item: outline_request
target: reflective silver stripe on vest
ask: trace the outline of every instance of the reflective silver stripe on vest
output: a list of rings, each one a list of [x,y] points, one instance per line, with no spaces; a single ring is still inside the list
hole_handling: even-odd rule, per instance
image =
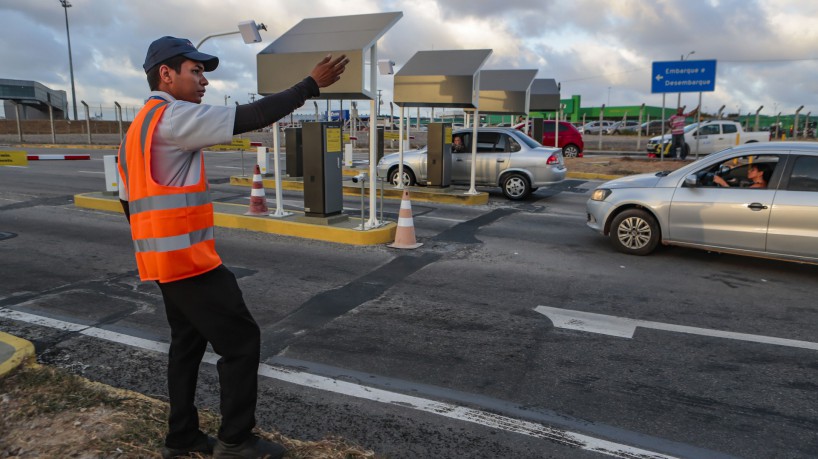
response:
[[[140,143],[142,155],[144,156],[147,132],[150,125],[157,109],[164,106],[170,103],[166,101],[164,101],[151,108],[146,115],[141,126],[140,139]]]
[[[142,212],[158,210],[176,209],[209,204],[211,200],[209,191],[205,190],[200,192],[166,195],[151,196],[133,201],[129,201],[130,214],[134,215]]]
[[[213,227],[209,227],[204,229],[181,235],[161,238],[153,238],[134,240],[134,245],[136,253],[149,252],[167,252],[189,248],[195,244],[214,239]]]

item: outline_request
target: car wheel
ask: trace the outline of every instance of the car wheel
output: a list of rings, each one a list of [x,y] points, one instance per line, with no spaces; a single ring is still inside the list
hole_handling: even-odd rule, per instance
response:
[[[531,185],[530,185],[527,177],[519,173],[512,173],[504,176],[502,183],[502,190],[504,195],[511,200],[521,200],[526,198],[531,192]]]
[[[653,216],[644,210],[636,209],[629,209],[618,214],[612,221],[609,237],[612,244],[618,251],[629,254],[636,255],[648,255],[655,249],[659,241],[660,235],[659,227]]]
[[[403,186],[414,186],[416,183],[416,179],[414,173],[408,167],[404,166],[403,171]],[[389,183],[396,187],[399,183],[398,175],[399,171],[398,166],[389,171]]]
[[[580,152],[578,146],[577,146],[573,144],[568,144],[563,147],[563,156],[566,157],[578,157]]]

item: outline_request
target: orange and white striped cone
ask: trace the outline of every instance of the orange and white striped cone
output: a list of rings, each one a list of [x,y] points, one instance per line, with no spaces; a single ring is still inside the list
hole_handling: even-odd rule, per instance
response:
[[[388,245],[388,247],[402,249],[414,249],[420,247],[423,243],[417,243],[415,236],[411,207],[411,203],[408,190],[404,190],[402,198],[394,243]]]
[[[261,174],[259,165],[256,164],[254,171],[249,210],[243,215],[265,216],[269,215],[269,210],[266,201],[265,193],[263,185],[263,180]]]

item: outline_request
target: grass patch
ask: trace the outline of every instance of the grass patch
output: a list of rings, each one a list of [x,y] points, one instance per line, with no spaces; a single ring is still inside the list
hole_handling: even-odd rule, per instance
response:
[[[0,448],[0,457],[73,457],[160,458],[159,452],[166,431],[167,403],[140,394],[103,385],[52,367],[37,365],[23,366],[0,380]],[[260,436],[282,444],[289,449],[287,459],[362,459],[379,458],[376,454],[336,437],[314,442],[306,442],[288,438],[278,433],[258,430]],[[199,410],[201,429],[213,435],[217,432],[220,420],[218,414],[205,410]]]

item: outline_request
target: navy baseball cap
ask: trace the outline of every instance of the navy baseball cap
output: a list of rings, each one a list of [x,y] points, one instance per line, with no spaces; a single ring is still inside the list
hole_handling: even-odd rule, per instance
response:
[[[193,61],[201,62],[207,72],[215,70],[217,68],[219,61],[218,57],[199,52],[188,39],[177,38],[169,36],[165,36],[156,40],[149,46],[143,67],[146,73],[154,67],[171,58],[181,55]]]

